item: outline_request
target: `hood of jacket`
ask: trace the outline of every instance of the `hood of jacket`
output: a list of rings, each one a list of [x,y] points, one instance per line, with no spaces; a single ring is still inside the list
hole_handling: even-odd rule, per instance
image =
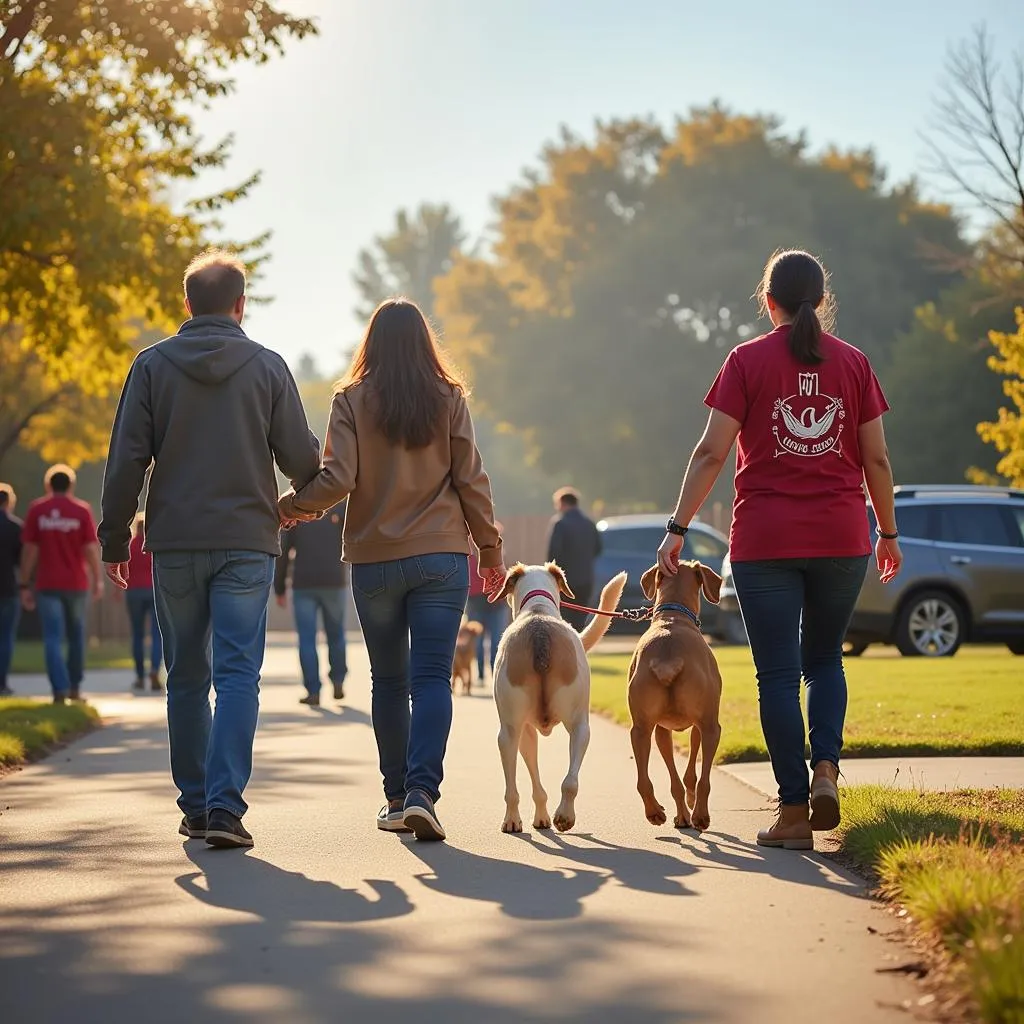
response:
[[[181,325],[177,334],[155,346],[155,351],[192,379],[204,385],[219,385],[236,373],[263,350],[263,346],[249,339],[238,323],[231,316],[205,315],[192,318]]]

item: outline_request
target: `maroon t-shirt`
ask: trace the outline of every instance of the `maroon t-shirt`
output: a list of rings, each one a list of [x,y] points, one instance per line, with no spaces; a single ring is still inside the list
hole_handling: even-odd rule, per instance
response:
[[[730,541],[730,558],[734,561],[814,557],[851,557],[871,552],[858,427],[881,416],[889,408],[866,355],[834,336],[823,334],[820,347],[825,361],[812,367],[795,361],[788,348],[788,324],[732,350],[704,402],[742,423],[737,444],[736,494]]]
[[[96,528],[90,505],[63,493],[35,500],[29,507],[25,518],[22,541],[38,545],[38,559],[36,573],[36,589],[40,591],[87,591],[89,586],[84,550],[87,545],[97,543]]]
[[[145,551],[143,538],[137,534],[131,538],[129,550],[130,554],[128,569],[127,589],[132,590],[138,589],[153,590],[153,560],[152,553]]]

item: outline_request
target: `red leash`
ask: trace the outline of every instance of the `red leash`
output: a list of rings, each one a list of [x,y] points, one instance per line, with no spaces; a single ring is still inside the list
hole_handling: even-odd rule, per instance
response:
[[[562,600],[560,604],[561,607],[583,612],[614,618],[618,618],[630,621],[643,621],[651,617],[653,613],[653,608],[645,607],[615,611],[608,611]]]

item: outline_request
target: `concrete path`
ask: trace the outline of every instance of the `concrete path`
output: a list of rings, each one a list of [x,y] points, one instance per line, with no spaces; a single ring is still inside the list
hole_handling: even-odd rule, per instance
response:
[[[908,757],[904,758],[846,759],[841,763],[844,781],[850,785],[877,784],[906,789],[943,791],[963,789],[1024,788],[1024,757]],[[762,794],[777,795],[777,785],[769,762],[724,765],[722,771],[745,783]]]
[[[176,836],[178,817],[168,773],[162,700],[106,694],[99,705],[120,719],[47,760],[0,782],[0,1016],[13,1024],[100,1024],[229,1021],[304,1024],[345,1021],[501,1024],[524,1021],[789,1022],[813,1017],[835,1023],[902,1021],[921,993],[899,974],[877,972],[913,958],[893,940],[891,917],[865,897],[859,881],[821,857],[756,848],[752,835],[771,814],[751,789],[719,771],[714,778],[712,831],[704,836],[648,826],[637,796],[627,734],[598,718],[582,776],[578,828],[570,834],[501,835],[502,781],[495,741],[496,715],[489,697],[458,698],[441,814],[451,842],[431,845],[376,831],[373,819],[381,801],[370,718],[365,652],[353,648],[348,702],[315,710],[299,707],[294,649],[268,651],[262,719],[247,822],[258,844],[252,852],[216,851]],[[566,762],[566,738],[561,733],[542,743],[542,771],[549,793],[556,793]],[[92,685],[127,687],[128,674],[92,679]],[[668,796],[663,771],[654,776],[663,800]]]

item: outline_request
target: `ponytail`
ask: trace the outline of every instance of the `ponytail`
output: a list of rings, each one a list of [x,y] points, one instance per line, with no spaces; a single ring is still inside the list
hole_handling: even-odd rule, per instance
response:
[[[792,319],[788,340],[790,351],[796,361],[806,365],[816,365],[823,362],[820,346],[822,327],[813,303],[806,299],[801,301]]]

